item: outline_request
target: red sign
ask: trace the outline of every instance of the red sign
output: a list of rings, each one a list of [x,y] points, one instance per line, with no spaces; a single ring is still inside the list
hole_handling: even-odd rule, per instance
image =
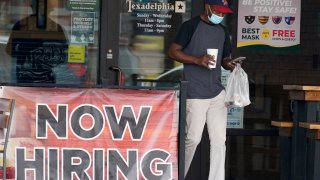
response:
[[[149,90],[92,89],[45,88],[3,87],[3,97],[15,98],[15,105],[7,161],[9,166],[15,166],[15,177],[36,177],[36,179],[50,178],[55,179],[126,179],[178,179],[178,145],[177,141],[178,129],[178,119],[177,100],[175,91]]]

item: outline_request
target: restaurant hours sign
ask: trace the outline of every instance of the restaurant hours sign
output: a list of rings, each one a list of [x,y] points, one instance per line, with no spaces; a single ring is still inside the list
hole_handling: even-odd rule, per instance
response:
[[[127,0],[126,3],[127,3],[128,11],[136,20],[134,25],[138,33],[143,34],[161,35],[165,33],[173,27],[169,22],[172,17],[173,13],[186,13],[186,5],[185,1],[175,1],[174,3],[170,3],[157,1],[138,2],[131,0]]]

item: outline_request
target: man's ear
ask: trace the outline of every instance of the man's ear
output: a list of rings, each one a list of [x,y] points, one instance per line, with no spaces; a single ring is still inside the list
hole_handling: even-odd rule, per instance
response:
[[[209,10],[209,4],[205,4],[204,9],[205,11]]]

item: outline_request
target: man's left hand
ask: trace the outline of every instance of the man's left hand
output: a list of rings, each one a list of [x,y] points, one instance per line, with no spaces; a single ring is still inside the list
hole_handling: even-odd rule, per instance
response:
[[[238,64],[242,65],[243,61],[241,60],[233,59],[229,58],[225,58],[224,60],[223,58],[223,66],[225,69],[232,70],[236,67],[236,64]]]

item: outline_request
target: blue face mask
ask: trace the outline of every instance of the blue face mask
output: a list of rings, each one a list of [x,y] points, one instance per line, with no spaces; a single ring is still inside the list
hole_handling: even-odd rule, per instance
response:
[[[219,24],[223,21],[224,17],[219,16],[214,14],[214,12],[213,14],[210,7],[209,7],[211,14],[211,16],[208,15],[208,20],[214,24]]]

